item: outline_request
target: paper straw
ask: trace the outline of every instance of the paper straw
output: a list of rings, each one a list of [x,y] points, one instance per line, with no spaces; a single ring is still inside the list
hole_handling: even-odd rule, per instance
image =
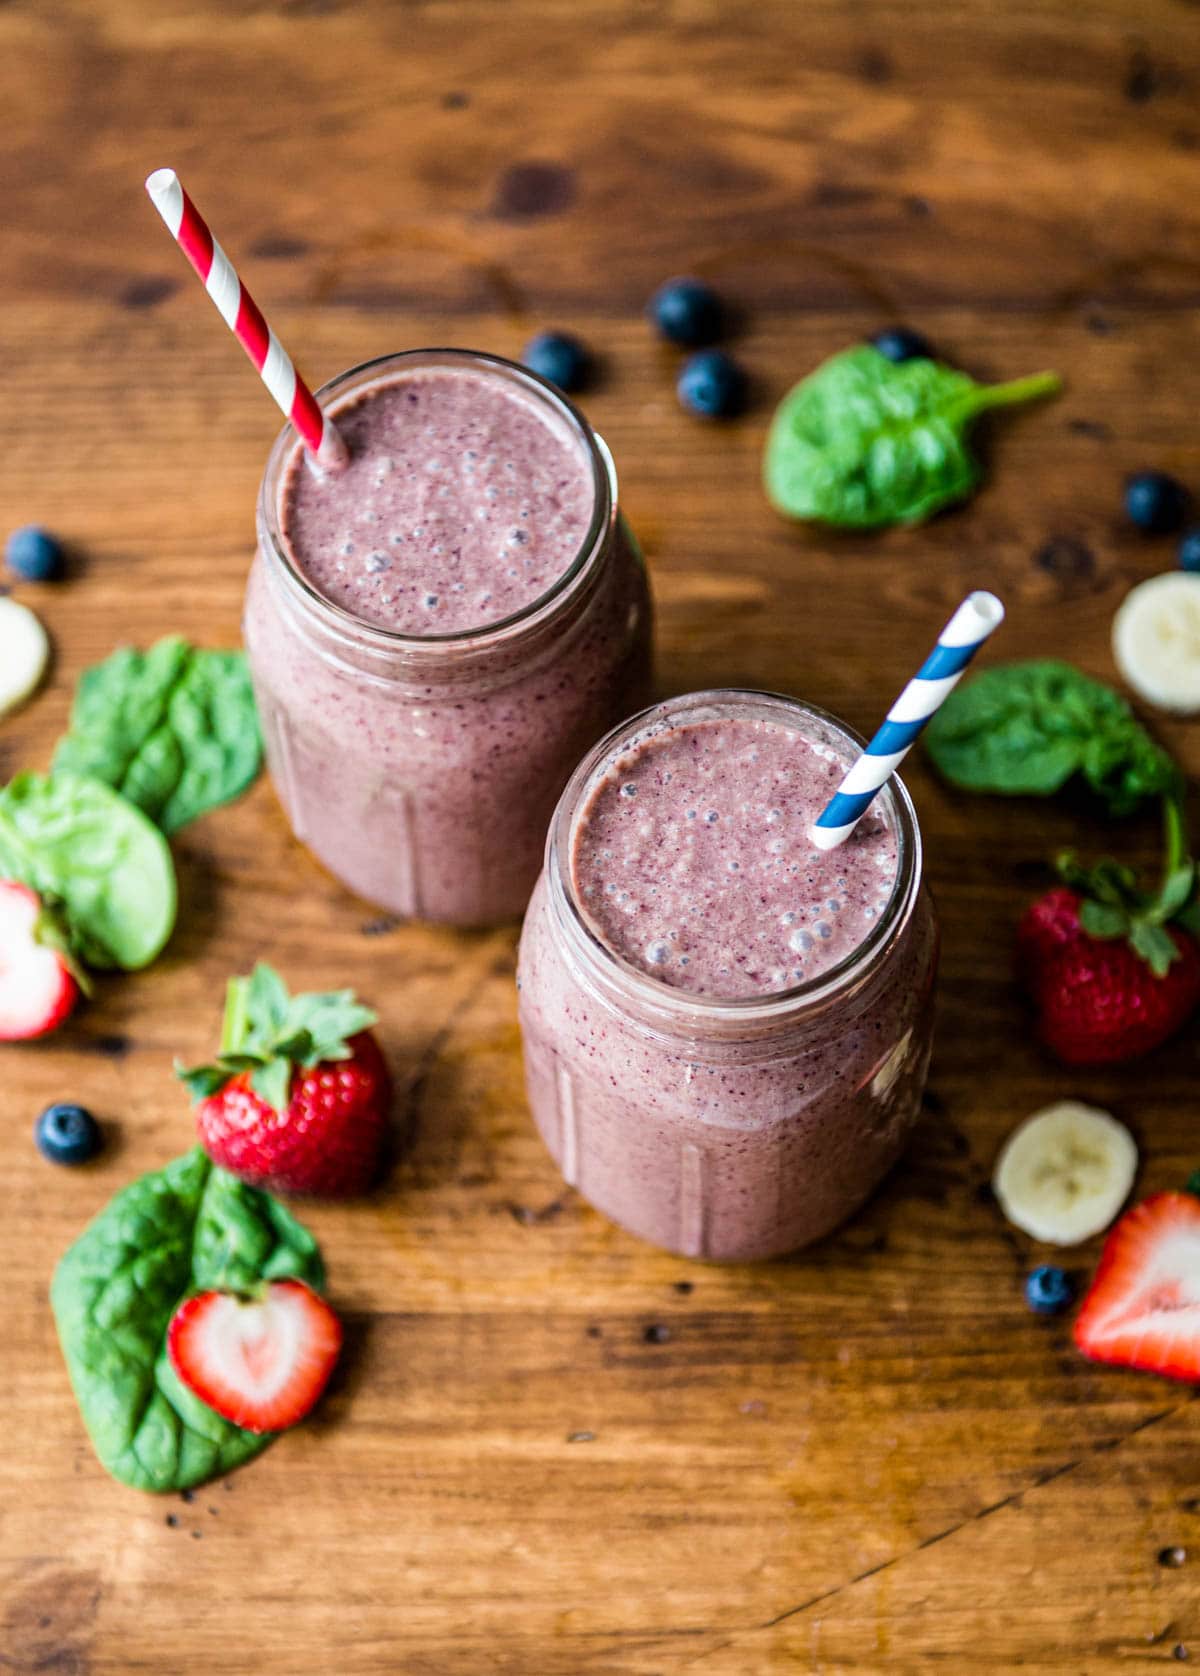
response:
[[[181,185],[174,169],[156,169],[146,180],[146,190],[168,228],[204,284],[208,294],[258,370],[267,389],[298,432],[313,459],[325,470],[338,471],[349,460],[342,436],[320,408],[217,241]]]
[[[810,831],[812,841],[820,850],[833,850],[847,838],[873,799],[901,763],[923,728],[953,689],[981,645],[1004,620],[1004,606],[991,592],[975,591],[964,600],[940,634],[936,645],[894,704],[883,724],[852,767]]]

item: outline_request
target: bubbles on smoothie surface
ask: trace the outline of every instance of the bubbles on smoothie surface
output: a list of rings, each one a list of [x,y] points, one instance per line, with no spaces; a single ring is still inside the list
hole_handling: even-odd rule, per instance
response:
[[[431,632],[430,613],[436,614],[438,634],[480,628],[516,613],[544,594],[574,561],[590,525],[593,499],[592,461],[564,419],[498,377],[468,368],[417,368],[378,380],[335,411],[352,458],[346,472],[321,479],[297,456],[289,464],[281,500],[282,531],[299,567],[326,597],[370,623],[415,634]]]
[[[817,976],[849,955],[869,932],[883,882],[889,891],[897,865],[896,835],[881,814],[871,813],[838,852],[814,852],[807,833],[845,765],[786,724],[741,717],[667,726],[634,742],[608,765],[577,818],[572,846],[572,880],[578,898],[599,937],[624,960],[658,980],[691,993],[732,998],[774,993]]]

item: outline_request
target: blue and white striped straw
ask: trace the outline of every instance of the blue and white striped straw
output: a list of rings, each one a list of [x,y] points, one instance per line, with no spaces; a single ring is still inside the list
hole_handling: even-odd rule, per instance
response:
[[[1004,619],[1004,606],[991,592],[975,591],[964,600],[940,634],[937,643],[914,678],[905,687],[880,728],[850,770],[810,831],[812,841],[820,850],[833,850],[847,838],[873,799],[903,760],[921,731],[957,683],[979,648]]]

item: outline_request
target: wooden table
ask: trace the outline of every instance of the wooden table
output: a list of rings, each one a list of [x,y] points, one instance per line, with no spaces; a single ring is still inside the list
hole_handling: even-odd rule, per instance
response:
[[[765,1267],[708,1268],[657,1254],[608,1224],[565,1188],[532,1129],[522,1092],[510,928],[468,936],[390,923],[337,887],[291,838],[267,783],[178,839],[183,913],[170,951],[149,974],[104,984],[95,1003],[48,1045],[0,1049],[5,1450],[0,1461],[0,1670],[75,1676],[278,1671],[291,1676],[676,1676],[806,1670],[1099,1672],[1200,1658],[1200,1461],[1189,1388],[1088,1365],[1071,1350],[1068,1323],[1030,1315],[1021,1278],[1041,1252],[1003,1223],[986,1187],[1000,1139],[1030,1109],[1066,1093],[1110,1105],[1139,1137],[1144,1189],[1179,1184],[1198,1161],[1194,1038],[1114,1073],[1066,1074],[1037,1051],[1009,974],[1013,924],[1057,846],[1110,841],[1082,811],[952,796],[917,759],[910,770],[945,930],[940,1029],[925,1117],[907,1160],[864,1214],[817,1250]],[[0,774],[46,763],[78,672],[120,642],[180,630],[212,645],[235,642],[257,481],[277,420],[140,191],[148,168],[175,164],[314,380],[391,347],[445,341],[514,354],[536,326],[577,329],[605,360],[587,409],[612,443],[658,596],[661,690],[741,683],[799,692],[868,728],[968,584],[996,585],[1011,609],[998,654],[1065,653],[1110,678],[1109,618],[1128,585],[1173,563],[1171,544],[1136,540],[1118,514],[1121,473],[1154,464],[1200,485],[1200,243],[1197,13],[1169,0],[913,5],[893,0],[527,0],[523,3],[179,0],[20,0],[1,9],[3,527],[37,519],[75,545],[69,583],[17,591],[45,615],[58,651],[51,684],[0,732]],[[55,1258],[116,1187],[190,1143],[190,1114],[170,1067],[212,1043],[224,978],[264,955],[302,986],[352,983],[376,1001],[417,1144],[382,1193],[365,1203],[303,1210],[322,1240],[349,1337],[343,1372],[316,1418],[235,1477],[179,1501],[124,1490],[95,1464],[69,1391],[45,1297]],[[970,508],[922,530],[843,539],[796,532],[769,513],[757,481],[773,401],[828,352],[900,317],[980,376],[1059,368],[1069,393],[994,432],[992,480]],[[709,274],[743,312],[735,348],[755,379],[753,410],[736,426],[702,426],[676,409],[673,366],[640,314],[651,288],[679,269]],[[34,1152],[29,1129],[43,1104],[67,1096],[96,1109],[110,1144],[92,1168],[55,1171]],[[1196,725],[1159,731],[1200,768]],[[1150,854],[1150,823],[1110,840]]]

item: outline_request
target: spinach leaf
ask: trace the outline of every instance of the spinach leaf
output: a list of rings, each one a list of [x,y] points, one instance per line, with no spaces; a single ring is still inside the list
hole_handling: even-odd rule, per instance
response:
[[[1170,755],[1152,739],[1116,690],[1057,660],[1034,660],[990,667],[954,689],[930,722],[924,737],[933,764],[945,779],[967,790],[1012,795],[1050,795],[1078,774],[1116,816],[1129,813],[1150,797],[1176,794],[1180,772]]]
[[[764,481],[769,500],[785,516],[856,529],[919,522],[950,503],[966,498],[977,486],[981,470],[967,447],[966,434],[971,422],[984,411],[1056,394],[1062,384],[1055,374],[1039,374],[1010,383],[983,387],[964,374],[925,357],[894,364],[873,347],[865,344],[833,356],[784,396],[770,426],[764,460]]]
[[[178,1305],[190,1292],[212,1288],[249,1291],[260,1281],[294,1276],[321,1290],[325,1281],[319,1251],[313,1236],[268,1194],[244,1185],[218,1167],[198,1147],[119,1191],[61,1259],[52,1282],[51,1300],[62,1349],[86,1427],[101,1463],[119,1480],[135,1488],[161,1492],[186,1488],[246,1462],[273,1440],[271,1435],[247,1432],[220,1417],[181,1383],[166,1354],[166,1329]]]
[[[144,653],[126,646],[83,673],[72,707],[70,730],[57,747],[53,768],[88,775],[113,785],[169,834],[210,809],[230,800],[252,783],[261,763],[261,739],[252,689],[244,653],[199,649],[180,637],[168,637]]]
[[[164,837],[144,815],[110,787],[96,780],[65,773],[46,776],[23,773],[0,791],[0,875],[27,883],[65,922],[73,953],[90,966],[138,969],[155,959],[173,929],[176,910],[176,883],[172,858]]]

